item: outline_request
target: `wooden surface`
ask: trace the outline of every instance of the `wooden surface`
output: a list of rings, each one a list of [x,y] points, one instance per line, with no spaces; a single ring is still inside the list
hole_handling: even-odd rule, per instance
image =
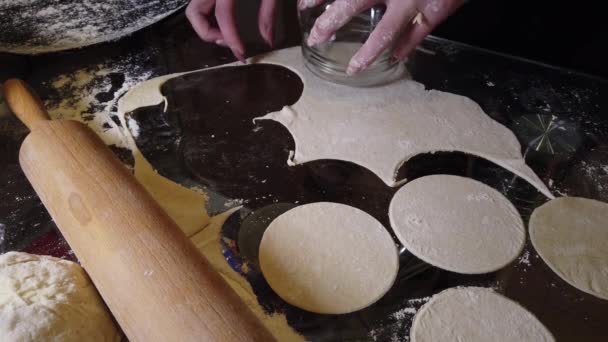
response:
[[[44,121],[44,110],[21,82],[14,81],[4,86],[5,95],[17,113],[33,130],[23,143],[19,157],[21,165],[26,175],[128,337],[132,341],[271,341],[272,337],[240,299],[202,256],[177,226],[96,135],[83,124],[73,121]]]

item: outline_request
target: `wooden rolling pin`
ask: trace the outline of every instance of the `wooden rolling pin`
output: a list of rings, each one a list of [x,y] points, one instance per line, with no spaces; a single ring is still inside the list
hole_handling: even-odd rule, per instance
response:
[[[211,266],[180,229],[121,163],[95,133],[81,123],[69,120],[51,121],[41,102],[25,83],[19,80],[8,80],[3,87],[5,100],[11,109],[31,131],[20,149],[20,163],[27,177],[128,337],[132,341],[270,341],[275,340],[237,295]]]

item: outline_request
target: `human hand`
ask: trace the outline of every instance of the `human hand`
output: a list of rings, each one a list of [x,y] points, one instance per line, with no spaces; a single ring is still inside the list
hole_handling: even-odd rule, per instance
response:
[[[393,48],[393,57],[399,60],[404,60],[422,41],[432,30],[450,15],[462,4],[465,0],[336,0],[316,21],[310,33],[307,44],[311,46],[327,42],[336,31],[350,21],[353,17],[375,5],[386,4],[386,11],[383,17],[364,44],[352,58],[347,69],[347,73],[352,75],[368,67],[387,49]],[[298,6],[300,10],[317,6],[328,0],[298,0]]]
[[[229,47],[237,59],[244,62],[245,58],[245,47],[238,33],[235,18],[235,6],[236,0],[191,0],[186,9],[186,15],[195,31],[202,40],[220,45]],[[276,8],[276,0],[261,0],[260,8],[258,14],[258,27],[261,35],[266,42],[271,46],[273,45],[273,25]],[[210,19],[213,14],[217,22],[217,27],[213,26]]]

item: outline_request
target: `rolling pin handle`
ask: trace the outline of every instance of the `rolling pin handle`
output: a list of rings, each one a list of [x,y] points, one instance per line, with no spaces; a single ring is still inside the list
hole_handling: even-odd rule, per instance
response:
[[[50,120],[50,116],[45,109],[43,103],[33,90],[28,84],[21,80],[17,79],[8,79],[3,86],[3,92],[4,98],[10,109],[31,131],[38,121],[43,121]]]

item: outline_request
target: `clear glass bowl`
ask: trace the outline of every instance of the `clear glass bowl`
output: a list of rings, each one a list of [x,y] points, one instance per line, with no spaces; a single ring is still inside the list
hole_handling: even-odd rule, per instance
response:
[[[302,44],[302,51],[307,68],[316,75],[332,82],[353,86],[367,87],[389,83],[401,77],[404,71],[403,63],[393,61],[390,49],[386,51],[371,65],[366,69],[352,76],[345,73],[350,60],[367,39],[382,17],[385,11],[385,6],[375,6],[355,17],[335,33],[328,42],[311,47],[307,45],[307,40],[317,18],[330,6],[333,1],[329,1],[322,5],[304,10],[299,12],[300,25],[303,37]]]

